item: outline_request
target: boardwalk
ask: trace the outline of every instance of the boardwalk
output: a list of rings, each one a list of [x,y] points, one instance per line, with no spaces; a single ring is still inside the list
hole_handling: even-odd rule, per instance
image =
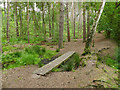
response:
[[[44,75],[50,71],[55,67],[56,67],[61,64],[61,63],[67,59],[75,53],[75,51],[70,51],[68,52],[63,55],[59,57],[53,61],[49,63],[35,71],[32,73],[37,74]]]

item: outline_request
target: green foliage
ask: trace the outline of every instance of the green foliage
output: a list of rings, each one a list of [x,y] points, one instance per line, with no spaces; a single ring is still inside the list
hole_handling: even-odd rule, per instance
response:
[[[60,68],[54,68],[50,71],[55,72],[60,72]]]
[[[35,55],[31,54],[26,54],[24,53],[20,59],[19,62],[16,63],[20,63],[22,65],[27,65],[34,64],[36,60],[35,59]]]
[[[67,62],[67,64],[62,66],[64,71],[72,71],[72,70],[74,67],[74,62],[75,61],[71,60]]]
[[[13,50],[17,49],[17,48],[10,45],[11,46],[3,46],[2,49],[3,52]]]
[[[98,26],[98,31],[105,31],[106,38],[107,37],[113,38],[117,41],[119,41],[119,37],[120,39],[119,35],[120,31],[119,27],[120,19],[120,12],[119,14],[120,10],[120,7],[117,7],[116,9],[116,2],[107,2],[106,4],[103,12],[99,23]]]
[[[21,57],[22,53],[23,52],[16,51],[18,52],[14,52],[15,57]]]
[[[104,63],[109,66],[114,68],[117,69],[119,68],[119,64],[117,58],[116,60],[112,59],[109,55],[102,57],[98,55],[97,58],[97,60]]]
[[[36,46],[38,45],[34,46],[33,46],[25,48],[24,50],[20,52],[20,51],[15,52],[4,55],[2,55],[2,65],[3,69],[15,68],[16,67],[25,65],[38,64],[39,66],[40,67],[44,65],[41,61],[41,59],[48,58],[49,59],[58,53],[54,52],[56,51],[47,50],[44,48],[40,46]],[[41,56],[41,57],[38,56],[42,55]]]
[[[44,65],[41,61],[41,59],[38,64],[39,67],[42,67]]]
[[[106,65],[110,66],[116,69],[118,69],[118,64],[119,66],[118,62],[109,57],[106,57],[105,60]]]
[[[45,54],[46,50],[45,48],[44,48],[42,48],[42,52],[44,52]]]
[[[80,59],[78,54],[75,54],[74,57],[75,62],[74,60],[74,62],[76,67],[78,67],[80,64],[81,59]]]
[[[61,50],[58,48],[57,47],[56,52],[59,52]]]
[[[72,71],[73,70],[74,72],[74,69],[78,68],[80,64],[81,60],[79,57],[79,56],[76,52],[74,55],[70,57],[67,61],[61,64],[60,67],[61,70],[59,71]]]
[[[86,61],[82,60],[82,65],[80,66],[85,67],[86,65]]]
[[[31,52],[31,54],[35,53],[41,56],[42,54],[43,56],[46,51],[47,50],[43,47],[36,45],[34,46],[33,46],[25,48],[25,51],[30,54]]]
[[[100,62],[96,62],[96,67],[97,69],[100,64]]]
[[[50,48],[53,48],[53,46],[50,46]]]
[[[98,61],[101,61],[103,58],[98,55],[97,58]]]

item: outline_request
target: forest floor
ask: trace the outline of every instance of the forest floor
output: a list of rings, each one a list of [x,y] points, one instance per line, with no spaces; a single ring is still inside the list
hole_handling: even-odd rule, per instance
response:
[[[115,73],[116,69],[114,69],[106,65],[101,63],[98,67],[97,69],[95,65],[93,64],[96,62],[89,60],[88,59],[87,65],[84,67],[80,67],[74,71],[66,72],[51,72],[45,76],[36,76],[31,73],[37,69],[38,69],[38,66],[36,65],[31,65],[18,67],[13,69],[8,69],[10,70],[3,71],[2,80],[2,84],[3,88],[80,88],[93,86],[98,85],[103,85],[106,87],[117,87],[117,83],[115,79],[116,77],[117,79],[118,75],[119,74]],[[105,38],[103,34],[100,34],[96,33],[95,38],[95,45],[94,50],[97,49],[99,49],[98,50],[102,48],[109,47],[109,49],[104,52],[103,55],[108,54],[113,57],[114,57],[114,51],[117,46],[117,45],[113,40],[107,39]],[[82,39],[75,39],[77,40],[73,40],[70,42],[65,42],[64,44],[64,48],[60,50],[59,54],[63,54],[68,51],[74,51],[80,54],[78,55],[80,55],[83,53],[84,49],[84,45],[85,45],[82,41]],[[51,46],[43,45],[41,45],[51,50],[56,50],[57,46],[58,45],[54,45],[51,49]],[[93,57],[91,58],[95,58],[97,57]]]

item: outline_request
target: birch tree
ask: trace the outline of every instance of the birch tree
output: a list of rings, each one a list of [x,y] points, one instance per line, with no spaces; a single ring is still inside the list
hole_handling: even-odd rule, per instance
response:
[[[101,9],[99,9],[94,21],[92,28],[88,36],[88,38],[85,45],[84,54],[86,54],[90,53],[91,49],[90,51],[91,47],[91,43],[92,43],[93,36],[96,31],[97,26],[102,13],[105,5],[105,0],[102,2],[101,1],[100,8]]]

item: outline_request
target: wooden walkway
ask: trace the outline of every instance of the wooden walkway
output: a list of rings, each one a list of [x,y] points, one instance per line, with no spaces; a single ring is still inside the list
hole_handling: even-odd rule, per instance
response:
[[[37,74],[44,75],[50,71],[54,68],[58,66],[64,61],[74,54],[76,52],[74,51],[70,51],[57,58],[53,61],[47,64],[33,72],[33,74]]]

